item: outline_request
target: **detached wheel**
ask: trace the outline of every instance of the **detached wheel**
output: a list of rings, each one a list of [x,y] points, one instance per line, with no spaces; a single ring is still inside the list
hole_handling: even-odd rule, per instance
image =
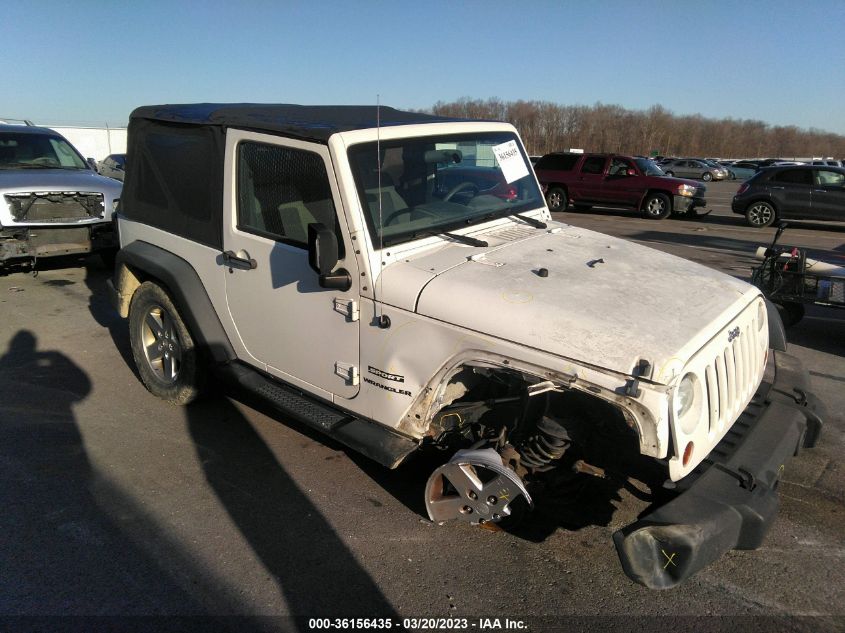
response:
[[[143,383],[150,392],[162,399],[177,405],[185,405],[195,400],[200,394],[205,383],[206,372],[192,338],[182,318],[166,292],[155,282],[143,282],[136,291],[130,303],[129,314],[130,339],[134,360]]]
[[[705,172],[702,176],[702,180],[703,180],[707,182],[712,181],[713,177],[713,175],[709,172]]]
[[[655,193],[649,195],[643,202],[642,212],[646,218],[658,220],[667,217],[672,211],[671,203],[669,199],[665,194],[659,193]]]
[[[568,196],[565,189],[558,187],[551,187],[547,193],[546,199],[549,210],[553,212],[561,211],[565,211],[568,205]]]
[[[745,215],[747,223],[751,226],[760,228],[770,226],[776,218],[776,212],[774,208],[770,203],[763,201],[759,201],[751,204],[747,209]]]

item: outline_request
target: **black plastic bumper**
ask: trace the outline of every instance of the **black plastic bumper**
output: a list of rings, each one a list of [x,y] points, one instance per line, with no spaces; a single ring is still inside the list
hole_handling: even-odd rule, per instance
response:
[[[775,364],[775,379],[770,383],[763,383],[752,401],[728,433],[699,467],[676,485],[681,494],[633,524],[615,533],[613,537],[624,571],[631,579],[650,588],[661,589],[673,587],[718,558],[728,549],[754,549],[760,546],[776,515],[778,504],[777,486],[786,461],[804,447],[813,447],[818,440],[825,411],[820,401],[808,391],[808,374],[798,359],[783,352],[772,351],[770,362]]]

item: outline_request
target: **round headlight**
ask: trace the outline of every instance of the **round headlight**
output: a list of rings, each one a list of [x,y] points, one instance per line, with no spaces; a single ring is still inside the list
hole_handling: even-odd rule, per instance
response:
[[[758,302],[757,319],[757,323],[758,331],[762,330],[763,325],[765,321],[766,313],[764,302],[762,300]]]
[[[700,420],[700,407],[701,403],[700,384],[696,375],[692,373],[687,373],[680,382],[676,390],[674,399],[675,411],[675,417],[684,433],[689,434],[694,431]]]

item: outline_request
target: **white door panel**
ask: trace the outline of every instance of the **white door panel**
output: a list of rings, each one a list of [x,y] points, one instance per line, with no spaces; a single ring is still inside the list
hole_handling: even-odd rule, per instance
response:
[[[357,367],[359,350],[359,322],[335,310],[335,300],[342,303],[356,299],[357,266],[349,248],[338,266],[350,271],[353,281],[350,291],[327,290],[319,286],[317,274],[308,266],[308,254],[304,244],[308,223],[329,218],[334,222],[340,203],[327,149],[323,146],[287,139],[231,130],[227,135],[227,169],[234,186],[228,197],[228,222],[224,229],[224,251],[236,256],[236,260],[222,258],[229,315],[244,347],[258,365],[266,364],[270,372],[316,388],[344,398],[354,397],[360,388],[348,367]],[[338,208],[333,212],[330,203],[312,198],[330,195]],[[324,166],[324,173],[309,175],[315,166]],[[315,187],[328,193],[313,194]]]

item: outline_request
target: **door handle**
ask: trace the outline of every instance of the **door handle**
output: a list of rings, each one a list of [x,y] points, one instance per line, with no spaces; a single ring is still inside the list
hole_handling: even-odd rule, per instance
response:
[[[785,188],[782,186],[771,186],[773,187],[769,187],[773,190],[782,190]]]
[[[243,253],[244,257],[240,257],[234,251],[225,251],[222,255],[223,264],[231,268],[236,268],[246,270],[252,270],[258,267],[255,259],[250,258],[249,253],[243,250],[239,253]]]
[[[826,193],[827,191],[828,190],[820,189],[814,189],[813,192],[816,193]]]

